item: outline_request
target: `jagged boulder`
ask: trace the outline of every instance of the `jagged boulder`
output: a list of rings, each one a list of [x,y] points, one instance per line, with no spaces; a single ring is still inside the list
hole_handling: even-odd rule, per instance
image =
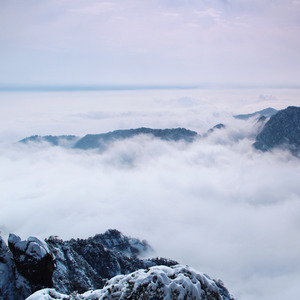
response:
[[[187,266],[180,265],[176,265],[171,267],[163,266],[157,266],[142,270],[137,271],[129,274],[116,276],[108,281],[103,289],[89,291],[83,294],[74,294],[70,296],[58,293],[52,289],[46,289],[39,291],[27,298],[27,300],[48,299],[76,299],[81,300],[85,299],[104,300],[127,300],[125,299],[137,300],[141,299],[148,300],[165,300],[169,299],[184,300],[234,300],[222,282],[213,280],[208,276],[197,271]]]
[[[13,255],[12,253],[2,238],[0,236],[0,299],[15,300],[22,300],[26,297],[38,289],[32,289],[29,282],[21,275],[17,271]]]
[[[8,241],[8,245],[10,250],[13,255],[14,261],[19,274],[25,277],[28,281],[30,283],[38,288],[45,287],[52,287],[53,285],[52,279],[54,268],[54,258],[52,254],[45,243],[34,237],[29,237],[26,241],[22,241],[20,237],[10,233]]]

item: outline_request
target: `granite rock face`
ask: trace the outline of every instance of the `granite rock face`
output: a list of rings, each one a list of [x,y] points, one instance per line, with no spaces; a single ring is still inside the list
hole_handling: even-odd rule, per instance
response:
[[[38,239],[34,237],[30,237],[25,241],[21,241],[20,237],[13,234],[9,234],[8,244],[9,248],[13,255],[14,261],[18,272],[28,280],[28,282],[36,288],[40,288],[44,286],[51,287],[53,286],[52,277],[54,269],[54,257],[50,252],[46,244],[42,242]]]
[[[32,237],[26,241],[22,241],[18,236],[11,234],[8,242],[9,248],[1,237],[0,254],[0,268],[1,272],[0,285],[0,296],[2,299],[13,300],[23,300],[28,295],[46,286],[48,287],[52,287],[52,277],[54,265],[53,257],[50,253],[46,245],[37,239]]]
[[[274,148],[278,147],[290,150],[294,155],[299,156],[300,152],[300,107],[291,106],[278,112],[270,118],[268,122],[264,126],[261,132],[257,135],[256,140],[253,146],[257,149],[263,151],[268,151]]]
[[[109,230],[103,234],[99,234],[93,237],[86,239],[72,239],[68,241],[63,241],[55,237],[50,237],[43,242],[34,237],[31,237],[24,241],[19,237],[11,233],[8,240],[8,247],[1,238],[0,251],[0,297],[7,300],[19,300],[24,299],[36,291],[45,288],[55,288],[58,292],[70,294],[76,291],[80,293],[93,289],[99,289],[103,287],[107,280],[117,275],[126,274],[141,269],[163,264],[169,266],[177,264],[177,262],[171,260],[159,258],[147,259],[139,259],[138,256],[147,254],[152,250],[146,241],[141,241],[137,239],[127,237],[116,230]]]

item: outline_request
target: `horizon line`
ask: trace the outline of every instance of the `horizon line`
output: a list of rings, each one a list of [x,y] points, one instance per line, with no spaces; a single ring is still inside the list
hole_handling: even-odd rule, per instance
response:
[[[109,91],[152,90],[171,90],[206,89],[252,89],[259,88],[282,89],[300,89],[300,85],[266,85],[226,84],[203,84],[195,85],[197,84],[189,85],[160,85],[135,84],[137,85],[130,84],[92,85],[82,85],[78,84],[62,85],[18,85],[0,84],[0,92],[72,92],[76,92]]]

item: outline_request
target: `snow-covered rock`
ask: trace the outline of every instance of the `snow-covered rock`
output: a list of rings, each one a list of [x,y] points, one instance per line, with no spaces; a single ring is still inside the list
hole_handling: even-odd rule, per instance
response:
[[[0,299],[11,300],[23,300],[34,292],[43,288],[49,288],[53,287],[60,293],[70,294],[75,291],[82,293],[88,290],[102,288],[108,279],[121,274],[127,274],[134,271],[157,265],[174,265],[178,263],[171,260],[161,258],[147,259],[141,259],[137,256],[144,256],[152,250],[146,241],[141,241],[137,239],[127,237],[116,230],[109,230],[103,234],[99,234],[93,237],[86,239],[72,239],[68,241],[64,241],[52,236],[43,242],[33,236],[23,241],[18,235],[10,234],[8,241],[9,248],[1,238],[0,243]]]
[[[74,294],[69,296],[65,294],[58,293],[53,289],[45,289],[37,292],[27,298],[27,300],[54,299],[73,299],[82,300],[86,299],[103,300],[124,300],[128,299],[137,300],[141,299],[148,300],[169,300],[173,299],[180,300],[233,300],[234,298],[229,293],[221,281],[213,280],[206,275],[199,272],[187,266],[179,265],[169,267],[165,266],[156,266],[143,270],[139,270],[129,274],[116,276],[108,281],[103,289],[86,292],[82,294]]]
[[[60,292],[65,293],[70,293],[75,290],[81,293],[90,289],[97,289],[102,288],[107,280],[119,274],[126,274],[141,269],[161,264],[170,265],[178,263],[172,260],[155,258],[153,259],[139,259],[138,256],[144,256],[152,250],[146,241],[130,238],[115,230],[110,229],[103,234],[98,234],[87,239],[72,239],[69,241],[63,241],[54,237],[50,237],[46,241],[55,258],[56,267],[53,276],[54,287]]]
[[[16,235],[10,234],[7,245],[0,237],[0,299],[11,300],[22,300],[27,298],[31,300],[71,299],[75,300],[94,299],[132,299],[159,300],[178,299],[233,300],[221,281],[212,280],[206,275],[200,273],[189,267],[181,265],[174,261],[163,258],[141,259],[139,258],[152,250],[146,241],[141,241],[137,239],[128,237],[116,230],[109,230],[102,234],[98,234],[90,238],[64,241],[52,236],[43,242],[33,236],[24,241]]]
[[[8,243],[9,248],[13,255],[14,261],[19,274],[23,276],[33,285],[39,288],[46,286],[48,287],[52,287],[52,277],[54,269],[54,257],[50,252],[46,244],[38,239],[34,237],[29,237],[26,241],[22,241],[19,237],[13,234],[9,234]]]
[[[4,240],[0,237],[0,299],[11,300],[9,299],[18,300],[23,300],[25,295],[29,295],[36,290],[32,289],[30,284],[23,276],[19,274],[15,264],[14,258],[12,253],[6,244]]]

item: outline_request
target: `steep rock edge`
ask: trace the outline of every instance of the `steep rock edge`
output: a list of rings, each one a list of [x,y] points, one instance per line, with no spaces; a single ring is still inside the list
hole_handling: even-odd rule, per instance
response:
[[[264,151],[269,151],[273,149],[278,147],[289,150],[295,155],[299,157],[300,155],[300,107],[290,106],[285,109],[279,111],[268,120],[259,134],[257,135],[255,143],[252,145],[258,150]]]

